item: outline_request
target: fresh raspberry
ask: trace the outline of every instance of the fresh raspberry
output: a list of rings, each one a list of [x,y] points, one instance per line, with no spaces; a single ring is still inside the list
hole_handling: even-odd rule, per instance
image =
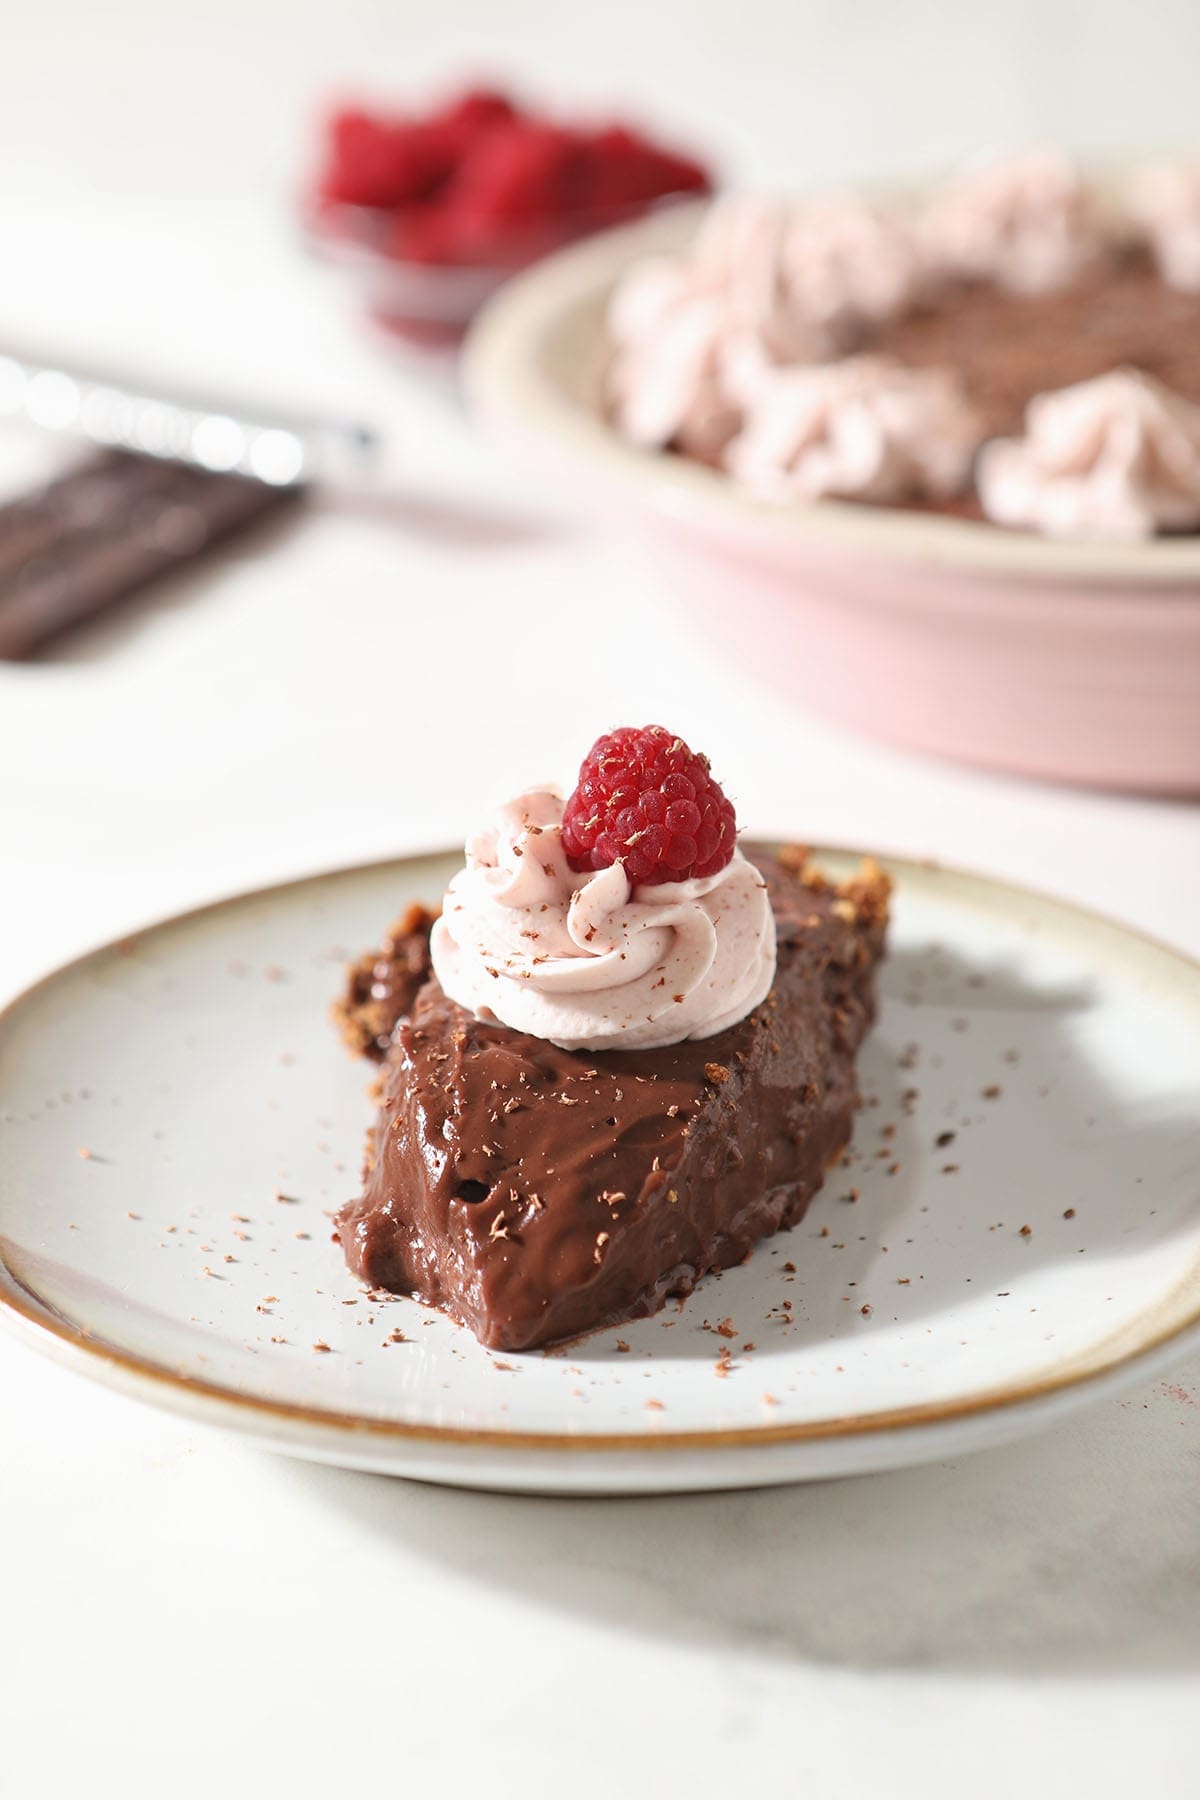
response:
[[[734,808],[712,776],[707,757],[693,753],[681,739],[656,724],[641,728],[622,727],[599,738],[581,765],[577,786],[565,804],[561,834],[569,865],[577,871],[602,869],[621,861],[633,886],[715,875],[730,862],[735,849],[736,823]]]
[[[401,261],[425,265],[450,266],[470,260],[470,246],[464,250],[462,235],[452,209],[445,201],[436,198],[423,206],[413,206],[396,213],[388,221],[382,238],[387,252]]]
[[[443,122],[465,133],[477,133],[496,125],[510,122],[518,117],[518,109],[507,94],[499,90],[481,87],[467,90],[457,98],[448,102],[436,117]]]
[[[456,173],[454,199],[462,214],[474,216],[484,230],[518,228],[571,210],[576,204],[581,141],[575,131],[530,119],[518,119],[494,127],[469,147]]]
[[[324,199],[343,204],[385,209],[401,207],[426,200],[447,177],[452,169],[453,144],[448,134],[420,121],[384,118],[358,109],[345,109],[330,120],[328,164],[321,186]]]
[[[671,195],[709,192],[711,184],[707,172],[696,162],[661,149],[635,131],[617,124],[593,133],[587,141],[587,185],[590,205],[598,211],[617,211],[643,206]]]

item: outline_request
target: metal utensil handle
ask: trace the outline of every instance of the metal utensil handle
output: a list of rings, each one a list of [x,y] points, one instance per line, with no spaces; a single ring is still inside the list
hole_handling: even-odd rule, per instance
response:
[[[111,378],[9,352],[0,354],[0,417],[24,418],[41,427],[94,443],[220,473],[244,474],[275,487],[290,487],[360,471],[378,452],[379,440],[373,428],[356,421],[288,415],[268,408],[258,411],[239,401],[228,405],[206,398],[169,394],[142,383]]]

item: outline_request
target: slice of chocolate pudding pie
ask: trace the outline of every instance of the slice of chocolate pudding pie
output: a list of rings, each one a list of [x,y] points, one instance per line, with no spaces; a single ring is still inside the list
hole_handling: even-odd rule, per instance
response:
[[[802,849],[744,854],[736,847],[733,811],[701,758],[659,727],[613,732],[596,744],[567,803],[549,789],[523,794],[467,846],[467,866],[451,882],[440,917],[412,907],[379,950],[356,963],[338,1012],[350,1047],[382,1062],[379,1114],[368,1141],[363,1194],[339,1214],[338,1233],[350,1266],[370,1285],[413,1294],[467,1324],[488,1347],[528,1349],[649,1314],[712,1271],[742,1261],[761,1237],[798,1221],[850,1136],[856,1103],[855,1054],[872,1018],[874,973],[884,947],[889,881],[872,862],[842,886],[821,876]]]

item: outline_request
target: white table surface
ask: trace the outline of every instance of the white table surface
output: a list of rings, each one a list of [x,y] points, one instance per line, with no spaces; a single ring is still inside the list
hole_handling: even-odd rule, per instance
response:
[[[651,1502],[539,1502],[450,1493],[272,1459],[91,1388],[0,1337],[0,1791],[16,1800],[85,1793],[185,1800],[231,1790],[322,1800],[351,1781],[365,1791],[605,1794],[1034,1795],[1198,1794],[1194,1722],[1200,1702],[1200,1363],[1030,1444],[920,1471],[792,1491]],[[1038,788],[886,752],[788,711],[676,634],[630,548],[594,533],[478,443],[452,401],[355,324],[324,277],[297,262],[272,191],[247,195],[228,169],[203,192],[194,132],[168,172],[194,204],[167,211],[167,178],[150,157],[138,189],[125,134],[78,74],[71,79],[101,167],[54,135],[8,64],[0,77],[6,126],[32,155],[0,184],[5,260],[0,335],[370,413],[394,436],[394,475],[385,500],[317,508],[29,668],[0,667],[0,997],[85,946],[207,897],[308,869],[455,840],[487,801],[535,775],[563,773],[608,723],[658,717],[709,749],[750,827],[939,857],[1017,879],[1106,910],[1200,955],[1200,813],[1196,808]],[[285,118],[318,86],[314,27],[283,52]],[[52,5],[22,27],[50,51],[54,24],[101,15]],[[33,466],[29,447],[0,439],[0,476],[14,480]],[[994,54],[1018,68],[1025,35],[991,21]],[[916,147],[945,154],[956,120],[942,115]],[[98,86],[114,55],[97,37],[84,45]],[[262,44],[283,15],[272,3],[250,18]],[[995,124],[1011,134],[1030,123],[1015,101]],[[527,33],[550,9],[515,8]],[[145,7],[116,9],[134,37]],[[214,55],[209,15],[195,54]],[[165,118],[162,83],[146,102]]]

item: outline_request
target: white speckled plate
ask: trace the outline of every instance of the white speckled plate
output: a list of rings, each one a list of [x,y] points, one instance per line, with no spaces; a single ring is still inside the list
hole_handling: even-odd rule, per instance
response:
[[[895,1466],[1000,1442],[1149,1375],[1200,1338],[1200,968],[1166,949],[1071,908],[978,878],[901,863],[880,1020],[860,1062],[866,1102],[846,1166],[835,1170],[801,1226],[760,1246],[747,1265],[705,1283],[683,1307],[555,1353],[498,1356],[411,1300],[369,1301],[330,1242],[330,1212],[355,1189],[369,1072],[346,1059],[325,1017],[347,953],[369,944],[407,899],[438,897],[454,859],[414,859],[317,877],[204,909],[87,956],[28,991],[0,1017],[0,1312],[35,1346],[128,1393],[302,1456],[473,1486],[569,1492],[648,1491],[773,1483]]]

